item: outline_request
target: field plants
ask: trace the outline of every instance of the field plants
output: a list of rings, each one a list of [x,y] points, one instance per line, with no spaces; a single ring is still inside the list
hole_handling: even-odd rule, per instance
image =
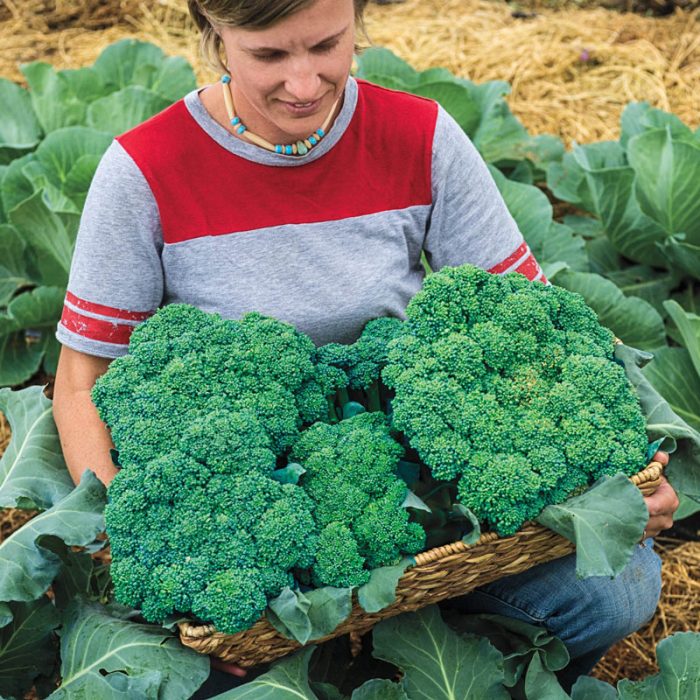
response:
[[[515,500],[494,505],[444,456],[463,438],[451,419],[438,424],[461,399],[429,389],[441,371],[467,385],[475,346],[491,359],[480,389],[498,393],[521,421],[548,424],[516,399],[539,378],[504,360],[510,355],[506,336],[526,353],[553,361],[541,370],[569,372],[568,380],[593,392],[628,427],[591,441],[590,426],[611,420],[594,411],[570,424],[568,461],[580,465],[576,439],[594,453],[613,453],[616,439],[625,443],[616,463],[626,474],[640,468],[662,440],[673,452],[667,476],[683,495],[685,514],[700,507],[700,327],[692,228],[698,223],[694,184],[698,132],[645,105],[631,105],[619,144],[566,154],[554,137],[531,137],[506,106],[507,83],[476,85],[438,68],[420,73],[384,50],[369,50],[358,60],[358,76],[439,100],[478,145],[505,200],[547,276],[558,285],[581,293],[603,324],[628,343],[615,349],[579,299],[555,288],[545,293],[552,302],[545,316],[523,298],[523,282],[494,282],[536,321],[545,345],[529,345],[527,334],[511,337],[524,318],[506,314],[495,291],[488,316],[471,325],[440,285],[480,284],[478,273],[443,272],[431,276],[405,322],[381,318],[354,345],[318,347],[286,325],[257,315],[231,325],[194,310],[169,307],[135,331],[130,356],[115,363],[96,389],[95,400],[111,425],[121,470],[108,493],[89,470],[76,488],[67,473],[51,415],[51,404],[39,386],[0,390],[0,408],[12,427],[12,439],[0,460],[0,508],[30,508],[39,514],[0,543],[0,697],[18,699],[32,686],[40,698],[190,698],[209,673],[209,660],[183,647],[172,630],[185,612],[231,631],[249,626],[263,612],[278,630],[304,644],[331,632],[347,616],[356,598],[368,613],[390,605],[399,578],[417,550],[461,538],[477,540],[483,526],[512,532],[525,517],[537,520],[575,542],[580,576],[612,576],[626,565],[648,517],[638,491],[623,474],[606,475],[602,457],[582,482],[567,481],[561,454],[552,451],[539,472],[522,472],[533,460],[506,460],[500,467],[526,475],[502,488]],[[130,41],[110,47],[91,68],[60,72],[41,62],[24,67],[29,90],[0,79],[0,95],[8,111],[0,124],[0,384],[17,387],[41,370],[54,371],[57,347],[52,333],[59,318],[76,229],[95,166],[114,135],[147,118],[195,87],[191,68],[154,47]],[[565,647],[542,630],[508,620],[444,614],[433,608],[381,622],[356,660],[339,639],[251,673],[250,682],[223,698],[566,698],[554,675],[568,663]],[[657,648],[661,674],[636,684],[622,681],[617,688],[583,678],[571,691],[571,698],[692,698],[697,695],[698,635],[675,634]],[[580,323],[596,338],[583,349],[594,359],[565,365],[558,344],[570,351],[582,349],[575,332],[557,336],[562,299],[576,299],[564,325]],[[610,219],[601,203],[599,177],[619,194],[622,225]],[[546,498],[519,499],[535,478],[563,477]],[[643,260],[627,217],[632,213],[653,234]],[[548,194],[564,198],[574,213],[557,221]],[[427,411],[441,439],[420,440]],[[266,348],[253,364],[244,359],[246,343]],[[211,369],[222,362],[247,368],[237,375]],[[627,403],[633,386],[646,426]],[[102,533],[108,530],[116,563],[110,567]],[[498,437],[515,441],[504,415]],[[657,168],[657,189],[652,193],[648,173]],[[596,534],[603,528],[616,531],[602,543]],[[479,468],[492,460],[482,455],[474,462]],[[453,347],[470,346],[452,359]]]
[[[48,63],[36,62],[21,66],[29,89],[0,78],[0,99],[5,107],[0,125],[0,387],[24,383],[41,368],[50,375],[55,373],[59,347],[53,335],[61,313],[79,219],[96,166],[114,137],[167,107],[195,87],[194,72],[184,59],[166,56],[156,46],[127,39],[105,49],[93,66],[72,70],[54,70]]]

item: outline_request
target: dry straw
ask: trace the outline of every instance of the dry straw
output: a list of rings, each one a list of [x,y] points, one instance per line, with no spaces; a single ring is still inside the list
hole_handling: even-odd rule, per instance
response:
[[[594,672],[595,676],[613,684],[623,677],[638,680],[659,672],[655,657],[655,649],[658,642],[675,632],[686,631],[700,632],[700,542],[685,542],[662,537],[657,540],[656,547],[662,558],[662,591],[657,613],[650,623],[614,646],[599,663]]]
[[[514,19],[510,5],[492,0],[409,0],[401,5],[369,6],[366,23],[372,42],[389,47],[420,69],[440,65],[477,82],[496,79],[509,80],[513,88],[509,101],[514,112],[533,133],[557,133],[569,143],[617,138],[621,109],[631,100],[647,100],[661,109],[670,110],[694,127],[700,125],[700,10],[656,18],[564,5],[559,9],[539,8],[531,19]],[[107,44],[129,35],[155,42],[169,53],[183,55],[195,65],[199,81],[204,84],[217,78],[199,60],[196,34],[187,14],[185,0],[111,0],[0,0],[0,75],[20,81],[18,62],[46,59],[59,67],[77,67],[91,63]]]

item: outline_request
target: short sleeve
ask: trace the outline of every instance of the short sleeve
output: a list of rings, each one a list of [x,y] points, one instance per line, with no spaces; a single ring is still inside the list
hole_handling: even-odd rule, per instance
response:
[[[90,187],[82,215],[73,256],[63,313],[55,335],[60,343],[79,351],[102,357],[114,358],[126,353],[131,332],[160,306],[163,298],[162,233],[158,208],[148,183],[135,163],[118,142],[114,140],[101,160]]]
[[[439,108],[434,137],[432,167],[432,189],[433,203],[424,245],[426,256],[433,269],[469,263],[494,273],[519,272],[531,279],[546,281],[542,272],[511,215],[485,163],[467,135],[444,109]]]

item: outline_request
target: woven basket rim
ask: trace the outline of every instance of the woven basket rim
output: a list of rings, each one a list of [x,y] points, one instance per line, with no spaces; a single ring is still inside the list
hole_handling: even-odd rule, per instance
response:
[[[490,531],[482,534],[478,540],[471,544],[467,544],[460,540],[456,542],[429,549],[416,555],[413,562],[407,567],[405,573],[414,568],[440,559],[449,556],[461,553],[478,546],[506,539],[505,537],[500,537],[494,532]],[[655,490],[663,473],[664,467],[660,462],[651,461],[646,468],[628,478],[640,489],[646,488]],[[178,623],[180,635],[191,639],[200,639],[214,635],[230,636],[218,631],[212,623],[197,623],[188,621]],[[533,524],[531,520],[524,523],[521,529]],[[259,621],[267,617],[263,614]]]

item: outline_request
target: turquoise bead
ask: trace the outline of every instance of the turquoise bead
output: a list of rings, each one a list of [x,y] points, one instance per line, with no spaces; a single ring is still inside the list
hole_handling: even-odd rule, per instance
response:
[[[223,75],[221,79],[222,83],[226,84],[230,83],[231,79],[230,76],[226,75]]]
[[[325,136],[325,132],[321,129],[318,129],[316,133],[320,138],[323,138]]]
[[[311,146],[315,146],[318,142],[317,140],[314,136],[310,136],[308,140],[313,145]]]
[[[246,131],[246,127],[245,126],[241,124],[238,128],[237,131],[238,134],[242,134]]]
[[[231,120],[232,125],[238,125],[240,122],[241,121],[239,117],[236,117]]]
[[[297,147],[297,151],[299,155],[304,155],[308,153],[308,149],[305,144],[301,141],[298,141],[296,145]]]
[[[288,155],[293,155],[293,150],[291,145],[287,145],[285,148],[285,153]]]
[[[281,154],[283,153],[283,147],[280,145],[276,145],[275,148],[276,153]]]

